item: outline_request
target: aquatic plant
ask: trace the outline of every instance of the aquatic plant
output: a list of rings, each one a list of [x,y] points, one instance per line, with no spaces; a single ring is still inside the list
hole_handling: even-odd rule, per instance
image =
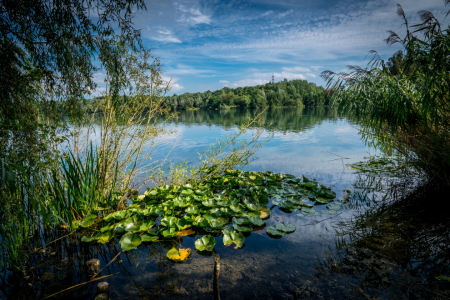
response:
[[[431,12],[423,10],[418,12],[422,23],[410,26],[402,7],[398,3],[397,13],[404,23],[408,34],[403,38],[391,30],[385,41],[388,45],[398,43],[403,46],[406,54],[403,62],[397,66],[395,73],[385,63],[376,51],[370,51],[374,56],[366,68],[349,65],[350,73],[337,73],[325,70],[321,75],[328,83],[329,88],[333,89],[333,102],[341,111],[354,118],[361,126],[361,131],[369,143],[385,150],[394,149],[407,158],[428,180],[438,182],[444,186],[450,185],[450,156],[448,151],[450,143],[450,114],[449,97],[450,39],[449,30],[444,27]],[[450,3],[445,1],[446,6]]]
[[[147,190],[144,194],[132,197],[132,203],[126,209],[114,212],[104,217],[92,215],[77,223],[80,228],[87,228],[92,232],[90,237],[84,236],[81,241],[105,243],[116,237],[120,239],[123,252],[134,249],[142,242],[172,239],[181,236],[187,235],[202,236],[195,241],[196,249],[200,251],[213,251],[217,234],[223,234],[223,244],[228,245],[235,243],[237,249],[243,246],[245,238],[243,233],[259,230],[265,225],[264,219],[270,218],[270,210],[266,207],[271,201],[285,211],[290,212],[306,209],[309,213],[314,203],[320,204],[332,202],[336,199],[336,193],[329,188],[305,177],[299,178],[292,175],[267,172],[255,172],[236,170],[227,170],[222,174],[213,176],[201,183],[187,184],[181,186],[167,185]],[[274,226],[267,227],[266,233],[274,237],[281,237],[296,230],[295,225],[279,223]],[[336,202],[334,210],[345,202]],[[206,173],[213,171],[205,169]],[[313,204],[304,204],[309,201]]]

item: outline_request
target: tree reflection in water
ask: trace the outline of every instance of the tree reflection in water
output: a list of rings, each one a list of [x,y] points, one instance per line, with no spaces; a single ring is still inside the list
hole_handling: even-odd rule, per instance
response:
[[[120,245],[115,243],[103,245],[90,245],[80,242],[80,237],[75,234],[47,246],[46,251],[30,253],[26,269],[18,271],[2,270],[0,277],[0,290],[7,299],[41,299],[88,280],[85,274],[85,263],[92,258],[100,259],[104,268],[120,251]],[[181,276],[174,271],[175,263],[167,259],[166,252],[175,245],[168,243],[157,242],[141,245],[142,250],[122,253],[118,258],[107,267],[102,270],[101,276],[116,274],[106,279],[110,284],[112,296],[116,299],[129,298],[131,292],[134,299],[145,299],[166,297],[170,298],[176,291],[181,281]],[[97,284],[106,280],[100,280],[69,290],[48,299],[94,299]],[[142,278],[142,274],[136,273],[136,268],[142,266],[152,271],[148,278]],[[128,285],[131,290],[123,291],[114,288],[115,284],[119,286]],[[44,244],[57,239],[57,235],[47,236]],[[36,248],[42,247],[43,243],[40,241],[35,243]]]
[[[319,272],[318,276],[328,275],[347,279],[349,284],[354,286],[362,298],[371,299],[450,299],[450,282],[446,280],[439,280],[435,277],[443,275],[450,276],[450,226],[450,220],[447,207],[448,193],[408,176],[403,179],[388,179],[360,175],[354,184],[355,192],[351,199],[353,208],[359,211],[349,220],[339,222],[336,227],[338,234],[335,240],[337,249],[328,252],[324,259],[319,261],[317,268]]]

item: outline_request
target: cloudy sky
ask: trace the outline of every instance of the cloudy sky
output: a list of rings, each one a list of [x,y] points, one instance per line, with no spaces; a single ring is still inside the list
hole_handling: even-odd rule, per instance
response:
[[[152,48],[155,55],[160,57],[165,69],[165,76],[173,78],[173,88],[170,94],[188,92],[200,92],[219,89],[225,86],[233,87],[263,84],[270,80],[273,72],[276,81],[287,79],[305,79],[324,86],[324,82],[319,76],[320,72],[327,69],[340,72],[348,64],[365,65],[368,61],[365,57],[371,49],[377,50],[385,59],[391,56],[400,46],[386,46],[382,39],[387,37],[387,30],[393,30],[403,36],[405,30],[401,20],[396,14],[396,2],[401,4],[410,22],[418,21],[417,11],[425,9],[431,11],[442,21],[447,11],[442,0],[379,0],[375,1],[357,0],[235,0],[228,1],[210,0],[205,1],[193,0],[182,1],[162,0],[146,0],[147,11],[137,12],[134,21],[136,28],[141,28],[145,46]]]

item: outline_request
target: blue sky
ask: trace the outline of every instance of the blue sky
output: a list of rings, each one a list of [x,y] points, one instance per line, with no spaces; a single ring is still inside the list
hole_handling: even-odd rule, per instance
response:
[[[321,71],[328,69],[341,72],[348,64],[364,66],[368,61],[365,57],[371,49],[376,50],[386,59],[400,47],[396,46],[386,46],[382,39],[387,37],[387,30],[394,30],[402,37],[405,31],[402,21],[396,14],[396,2],[401,4],[410,22],[419,21],[417,13],[421,9],[431,10],[439,20],[443,20],[447,11],[442,0],[383,0],[379,1],[343,0],[336,1],[316,0],[303,0],[219,1],[215,0],[207,1],[190,0],[186,1],[158,0],[146,0],[147,11],[137,11],[134,20],[135,27],[142,30],[142,35],[145,47],[154,49],[153,53],[160,58],[164,66],[166,80],[172,78],[172,89],[170,93],[199,92],[219,89],[225,86],[233,87],[263,84],[269,81],[274,72],[275,81],[286,79],[305,79],[324,86],[324,82],[319,76]]]

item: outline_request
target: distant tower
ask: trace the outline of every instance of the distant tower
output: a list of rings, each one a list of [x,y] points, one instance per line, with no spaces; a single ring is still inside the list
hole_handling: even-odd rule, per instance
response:
[[[274,74],[272,74],[272,83],[274,83]]]

